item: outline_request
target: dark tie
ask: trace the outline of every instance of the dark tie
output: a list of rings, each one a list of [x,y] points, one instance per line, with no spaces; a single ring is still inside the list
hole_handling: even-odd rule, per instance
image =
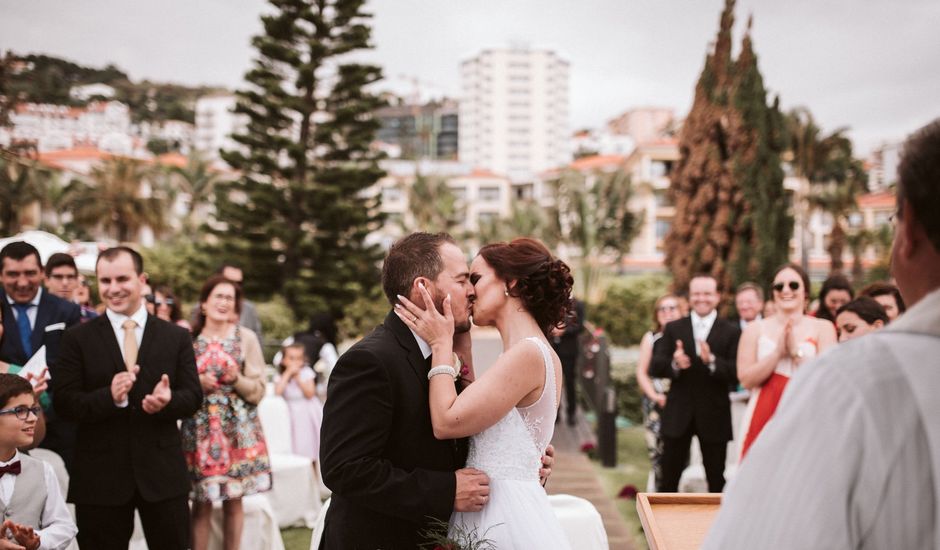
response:
[[[32,356],[31,338],[32,330],[27,312],[33,307],[32,303],[23,304],[15,303],[12,305],[17,311],[17,323],[21,341],[24,352],[27,359]]]
[[[21,473],[21,462],[18,460],[5,466],[0,466],[0,479],[3,475],[8,473],[18,475]]]

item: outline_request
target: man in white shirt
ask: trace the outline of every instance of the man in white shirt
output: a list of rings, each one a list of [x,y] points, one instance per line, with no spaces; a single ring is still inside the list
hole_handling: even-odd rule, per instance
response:
[[[914,306],[886,328],[834,348],[800,370],[791,381],[774,417],[754,444],[727,491],[720,512],[702,548],[710,549],[779,548],[940,548],[938,493],[940,489],[940,296],[940,164],[940,118],[912,135],[906,143],[899,167],[895,237],[892,250],[892,271],[905,301]]]
[[[668,323],[664,328],[662,337],[655,343],[649,373],[653,377],[668,378],[672,381],[661,419],[661,430],[664,446],[662,461],[663,469],[661,491],[676,493],[682,472],[688,462],[690,443],[694,434],[699,440],[709,491],[720,493],[724,485],[724,472],[727,444],[732,438],[731,412],[728,389],[737,383],[736,370],[737,347],[741,332],[735,323],[718,318],[717,306],[720,298],[716,279],[704,273],[693,277],[689,284],[689,294],[692,311],[690,316]]]
[[[747,324],[762,318],[762,313],[764,305],[764,294],[762,288],[754,282],[745,282],[738,286],[735,297],[735,305],[738,315],[739,328],[743,331]]]

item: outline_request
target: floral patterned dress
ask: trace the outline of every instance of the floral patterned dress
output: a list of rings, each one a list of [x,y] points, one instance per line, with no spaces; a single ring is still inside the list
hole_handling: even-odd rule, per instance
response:
[[[193,485],[192,500],[203,502],[234,499],[269,490],[271,486],[271,468],[265,441],[255,405],[246,402],[230,384],[221,384],[217,389],[205,394],[203,404],[193,417],[183,420],[181,430],[184,452]],[[243,359],[241,347],[240,329],[236,328],[234,336],[223,340],[209,339],[200,335],[194,344],[198,373],[214,373],[220,379],[242,372]]]

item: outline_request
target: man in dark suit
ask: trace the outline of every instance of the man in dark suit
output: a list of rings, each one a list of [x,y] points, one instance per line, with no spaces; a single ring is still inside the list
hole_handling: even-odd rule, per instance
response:
[[[45,346],[46,361],[52,378],[57,376],[56,361],[62,336],[67,328],[79,323],[81,316],[81,311],[79,306],[55,296],[42,288],[43,268],[39,253],[35,247],[21,240],[7,244],[0,252],[0,276],[4,287],[0,294],[0,307],[2,307],[3,335],[0,339],[0,362],[23,366],[41,347]],[[62,457],[67,468],[71,470],[75,436],[75,424],[59,418],[52,406],[45,409],[46,434],[39,446],[55,451]]]
[[[553,329],[551,343],[562,364],[566,406],[566,418],[569,426],[575,426],[577,403],[577,383],[578,379],[577,364],[580,348],[580,336],[584,328],[585,305],[583,301],[574,299],[574,310],[567,320],[564,329]],[[560,418],[560,414],[556,417],[556,421]]]
[[[488,496],[488,477],[478,470],[462,469],[467,451],[456,441],[434,439],[429,412],[428,396],[431,349],[393,313],[388,314],[383,324],[343,354],[331,374],[321,433],[321,461],[324,481],[334,494],[327,513],[321,549],[414,549],[426,540],[421,536],[432,518],[446,523],[453,511],[481,510]],[[382,271],[383,288],[391,305],[397,303],[400,294],[420,304],[419,284],[426,286],[438,303],[450,293],[456,326],[455,348],[465,363],[469,360],[470,305],[475,296],[465,256],[448,235],[416,233],[399,240],[390,250]]]
[[[69,330],[64,336],[56,376],[52,379],[54,405],[61,415],[78,423],[75,459],[67,500],[76,504],[79,543],[82,548],[126,550],[133,530],[135,508],[139,511],[148,546],[155,549],[182,550],[189,548],[190,528],[188,501],[190,484],[176,421],[194,414],[203,400],[191,338],[186,330],[146,313],[140,293],[145,281],[141,256],[128,247],[115,247],[99,254],[96,269],[101,299],[107,306],[106,314]]]
[[[741,333],[735,323],[717,317],[717,307],[720,297],[715,279],[709,275],[696,275],[689,283],[689,297],[692,310],[690,316],[669,323],[665,326],[662,337],[656,343],[649,371],[651,376],[672,380],[662,417],[661,431],[664,444],[662,460],[663,476],[662,491],[676,493],[682,472],[688,462],[691,439],[693,435],[698,437],[710,492],[721,492],[725,484],[724,473],[727,444],[732,438],[731,414],[728,388],[736,383],[736,361],[738,341]]]

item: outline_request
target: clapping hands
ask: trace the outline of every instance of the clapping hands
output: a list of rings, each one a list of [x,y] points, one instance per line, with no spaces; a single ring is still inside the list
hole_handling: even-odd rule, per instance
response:
[[[143,411],[149,414],[154,414],[162,410],[169,402],[173,393],[170,388],[169,379],[167,374],[163,374],[159,382],[156,384],[152,393],[145,396],[142,402]]]
[[[675,367],[681,370],[688,369],[691,365],[691,359],[685,352],[682,340],[676,340],[676,349],[673,355],[673,363]]]
[[[0,550],[38,550],[40,543],[40,538],[33,528],[25,525],[18,524],[10,520],[5,520],[0,528]],[[13,541],[7,539],[13,537]]]

